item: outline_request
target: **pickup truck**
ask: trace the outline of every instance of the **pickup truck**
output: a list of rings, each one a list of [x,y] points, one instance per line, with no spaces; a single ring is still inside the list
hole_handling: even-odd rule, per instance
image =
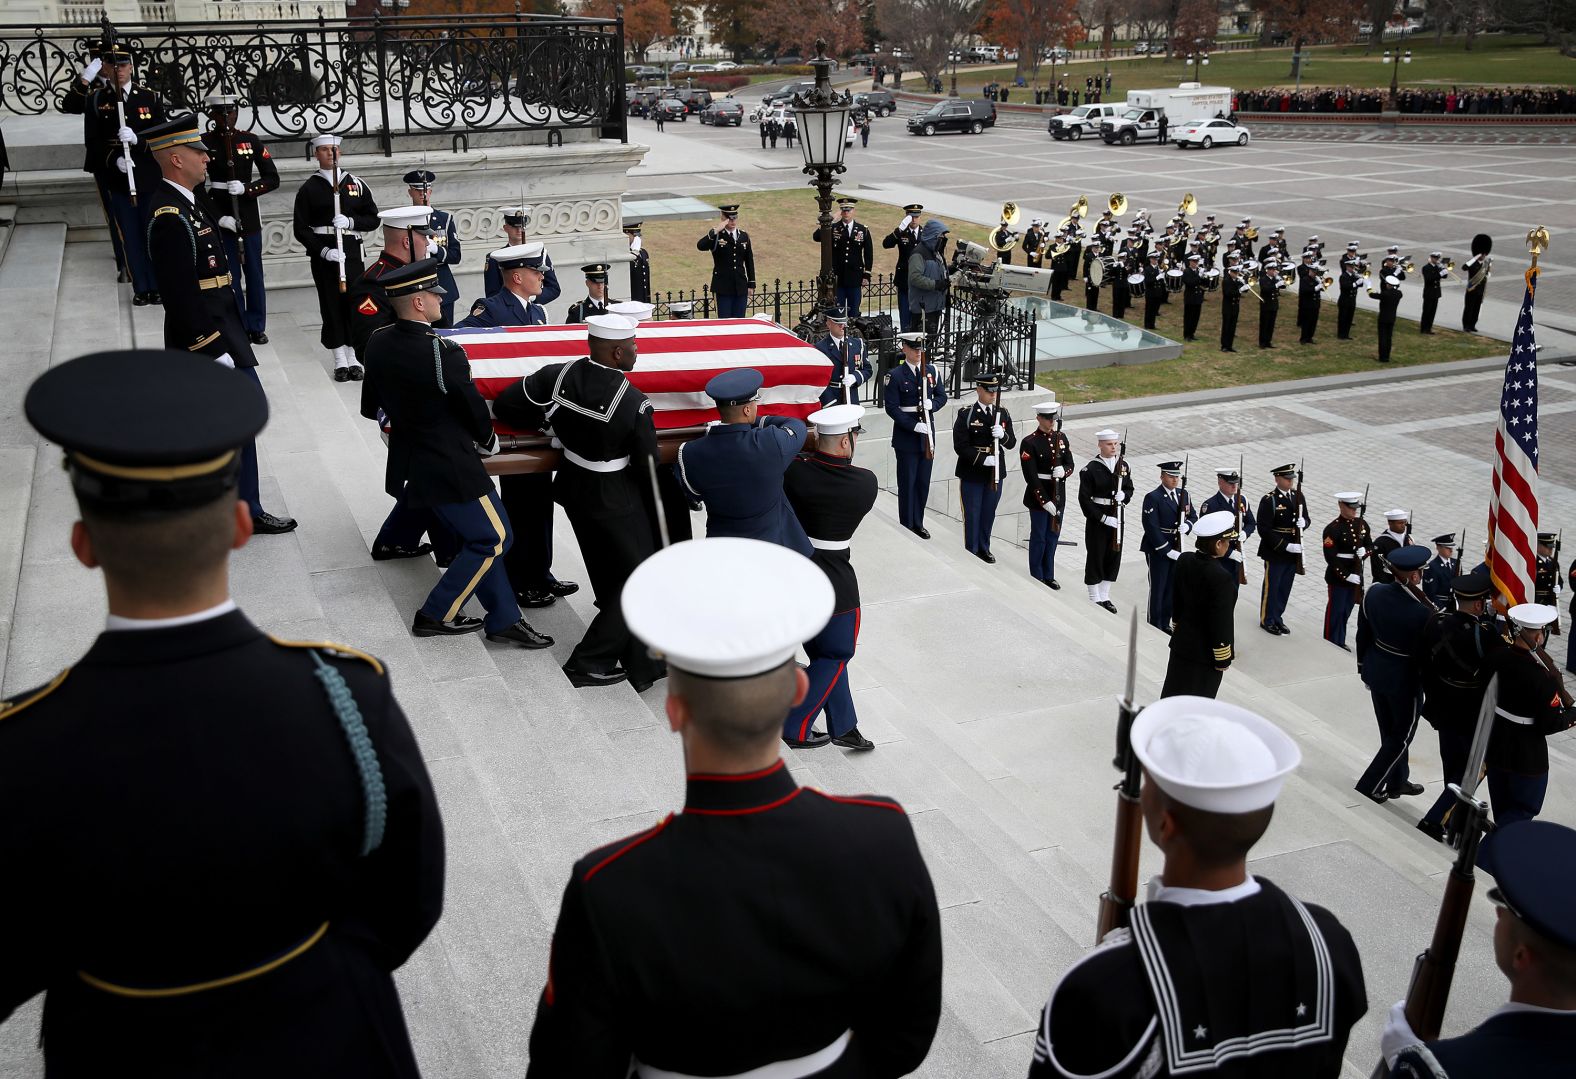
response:
[[[1114,104],[1079,105],[1068,113],[1052,116],[1048,124],[1048,131],[1053,138],[1059,140],[1077,140],[1086,135],[1099,135],[1101,122],[1116,117],[1122,106]]]

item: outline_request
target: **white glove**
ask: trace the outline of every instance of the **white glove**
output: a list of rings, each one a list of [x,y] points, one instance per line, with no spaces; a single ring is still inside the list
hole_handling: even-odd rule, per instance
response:
[[[1052,516],[1056,516],[1059,512],[1054,503],[1046,503],[1043,508]]]
[[[992,455],[985,466],[996,472],[999,469],[1000,461],[998,457],[994,455]]]
[[[1347,582],[1354,585],[1360,585],[1362,581],[1361,577],[1356,574],[1349,574],[1346,578]]]
[[[218,225],[222,228],[232,232],[238,232],[238,224],[235,218],[226,214],[218,219]]]
[[[245,184],[238,180],[231,180],[221,185],[227,194],[237,196],[245,195]]]
[[[1241,564],[1244,560],[1241,550],[1232,550],[1228,556],[1231,560]]]
[[[345,255],[343,251],[333,247],[328,247],[323,250],[321,257],[328,261],[336,263],[341,263],[345,261]]]
[[[1166,552],[1166,557],[1170,560],[1175,561],[1179,559],[1181,552],[1175,549],[1168,549]]]
[[[909,228],[913,220],[913,216],[906,214],[902,219],[899,226],[899,230],[905,230]]]
[[[931,432],[929,425],[923,422],[918,422],[913,429],[914,433],[918,435],[929,435]]]
[[[630,242],[629,250],[632,255],[638,254],[642,247],[642,240],[641,236],[637,235]]]
[[[81,71],[81,78],[84,83],[91,83],[95,77],[99,74],[103,66],[101,59],[95,58]]]
[[[1381,1034],[1381,1054],[1388,1065],[1393,1065],[1400,1052],[1421,1042],[1405,1018],[1405,1000],[1393,1004],[1388,1014],[1386,1022]]]
[[[1053,479],[1060,480],[1066,478],[1066,469],[1062,466],[1059,465],[1054,467],[1052,474]]]
[[[1306,530],[1309,528],[1310,524],[1309,520],[1305,518],[1300,520],[1298,526],[1299,530]]]
[[[1303,549],[1300,543],[1288,543],[1285,548],[1288,553],[1301,554]]]
[[[1369,551],[1365,548],[1358,548],[1355,554],[1358,559],[1363,559],[1367,557]]]
[[[1005,434],[1005,428],[999,423],[993,425],[991,429],[992,438],[998,440],[1004,438]]]
[[[115,161],[118,168],[122,173],[128,173],[128,162],[127,158],[123,156],[115,157]]]
[[[138,137],[134,131],[128,126],[123,125],[118,130],[116,136],[116,140],[121,143],[128,145],[135,145],[138,141]]]
[[[1180,535],[1185,536],[1191,534],[1193,527],[1192,523],[1184,517],[1183,517],[1179,523]]]
[[[222,366],[233,370],[235,366],[232,356],[227,352],[215,358],[215,362]]]
[[[1102,523],[1107,527],[1114,529],[1118,529],[1120,525],[1119,519],[1114,516],[1107,516],[1102,518]]]
[[[857,379],[853,372],[849,371],[844,373],[841,380],[841,384],[847,387],[854,387],[857,383]]]
[[[1127,497],[1126,492],[1118,488],[1114,495],[1114,502],[1118,505],[1124,504]]]
[[[352,228],[353,224],[352,220],[348,217],[342,214],[338,214],[333,217],[331,223],[332,227],[342,230],[348,230]]]
[[[489,457],[499,452],[500,446],[498,437],[496,432],[494,432],[487,443],[483,444],[479,443],[475,445],[479,455],[483,457]]]

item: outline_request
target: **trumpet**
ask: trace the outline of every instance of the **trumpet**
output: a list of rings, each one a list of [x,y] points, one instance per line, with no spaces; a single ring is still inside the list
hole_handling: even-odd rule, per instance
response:
[[[1250,242],[1256,243],[1259,238],[1259,229],[1255,226],[1249,226],[1245,231],[1245,237]]]
[[[1409,274],[1414,272],[1414,264],[1409,255],[1401,261],[1400,266],[1402,271]]]

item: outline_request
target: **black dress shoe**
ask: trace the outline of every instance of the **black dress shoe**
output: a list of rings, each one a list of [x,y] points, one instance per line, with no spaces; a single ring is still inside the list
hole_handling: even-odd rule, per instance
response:
[[[1292,631],[1282,622],[1277,622],[1276,627],[1282,635],[1290,635]]]
[[[371,556],[374,561],[394,560],[420,557],[430,553],[433,549],[431,543],[421,543],[417,548],[411,548],[393,544],[376,544],[372,550]]]
[[[1439,824],[1425,819],[1417,821],[1416,828],[1437,842],[1444,842],[1445,838],[1444,828]]]
[[[1278,626],[1270,624],[1261,624],[1261,629],[1273,635],[1280,635],[1281,632]]]
[[[348,367],[336,367],[333,378],[336,383],[349,381],[350,376]]]
[[[864,737],[856,727],[841,736],[832,737],[831,741],[838,746],[848,749],[859,751],[870,751],[876,748],[875,743]]]
[[[996,561],[992,553],[987,550],[974,552],[979,559],[989,564],[994,564]]]
[[[525,620],[523,618],[499,633],[486,633],[486,639],[495,643],[516,645],[528,649],[539,649],[551,647],[555,641],[552,637],[535,631]]]
[[[1045,583],[1053,590],[1060,590],[1061,587],[1058,581],[1053,578]]]
[[[1408,782],[1391,788],[1390,793],[1390,798],[1396,798],[1404,796],[1414,796],[1423,794],[1425,790],[1424,786],[1420,784],[1412,782]]]
[[[784,742],[791,748],[800,749],[810,749],[819,748],[829,744],[833,741],[830,735],[823,732],[811,730],[809,739],[803,740],[784,738]]]
[[[269,337],[265,332],[261,331],[248,334],[251,343],[260,345],[269,343]]]
[[[157,291],[149,291],[146,295],[148,303],[152,305],[162,305],[162,295]]]
[[[920,538],[927,540],[931,538],[931,534],[926,529],[921,526],[914,526],[910,530]]]
[[[1238,351],[1231,347],[1223,346],[1220,350],[1221,352],[1230,353],[1235,353]]]
[[[537,609],[551,606],[557,601],[557,597],[550,592],[534,590],[516,591],[516,598],[519,605],[524,608]]]
[[[254,534],[265,535],[288,533],[296,529],[297,523],[296,519],[279,517],[265,511],[252,518]]]
[[[581,587],[576,582],[553,579],[544,590],[558,597],[566,597],[577,593]]]
[[[1351,647],[1343,643],[1339,643],[1335,645],[1341,649],[1350,652],[1352,651]]]
[[[587,688],[609,686],[625,681],[628,675],[621,667],[604,673],[586,671],[565,665],[562,669],[572,685],[578,688]]]
[[[646,679],[630,679],[631,686],[638,693],[643,693],[654,685],[657,680],[667,677],[667,670],[665,662],[658,672]]]
[[[350,381],[362,381],[364,377],[364,368],[358,364],[348,367],[348,377]]]
[[[459,614],[455,619],[447,622],[432,618],[418,611],[413,619],[412,630],[413,635],[419,637],[429,637],[445,635],[459,635],[477,632],[483,629],[484,623],[482,619]]]
[[[135,293],[132,301],[135,306],[147,306],[150,302],[147,293]]]
[[[1101,607],[1112,613],[1118,613],[1118,610],[1115,604],[1109,600],[1103,600],[1098,603],[1097,606]]]
[[[1389,794],[1360,792],[1368,799],[1378,804],[1385,804],[1389,799]]]

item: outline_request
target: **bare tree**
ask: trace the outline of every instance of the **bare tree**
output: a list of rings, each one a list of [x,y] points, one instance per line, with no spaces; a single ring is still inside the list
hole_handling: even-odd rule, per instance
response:
[[[1116,27],[1127,19],[1129,0],[1080,0],[1078,10],[1079,18],[1088,32],[1089,38],[1098,38],[1101,53],[1109,56],[1115,36]]]
[[[1297,79],[1304,47],[1323,41],[1342,43],[1352,41],[1368,0],[1254,0],[1254,6],[1263,19],[1263,33],[1268,34],[1275,31],[1284,32],[1292,43],[1291,68],[1286,78]]]
[[[918,69],[928,81],[939,78],[945,69],[950,51],[961,47],[963,42],[972,32],[983,11],[985,0],[876,0],[876,21],[883,38],[905,53],[904,63]]]

